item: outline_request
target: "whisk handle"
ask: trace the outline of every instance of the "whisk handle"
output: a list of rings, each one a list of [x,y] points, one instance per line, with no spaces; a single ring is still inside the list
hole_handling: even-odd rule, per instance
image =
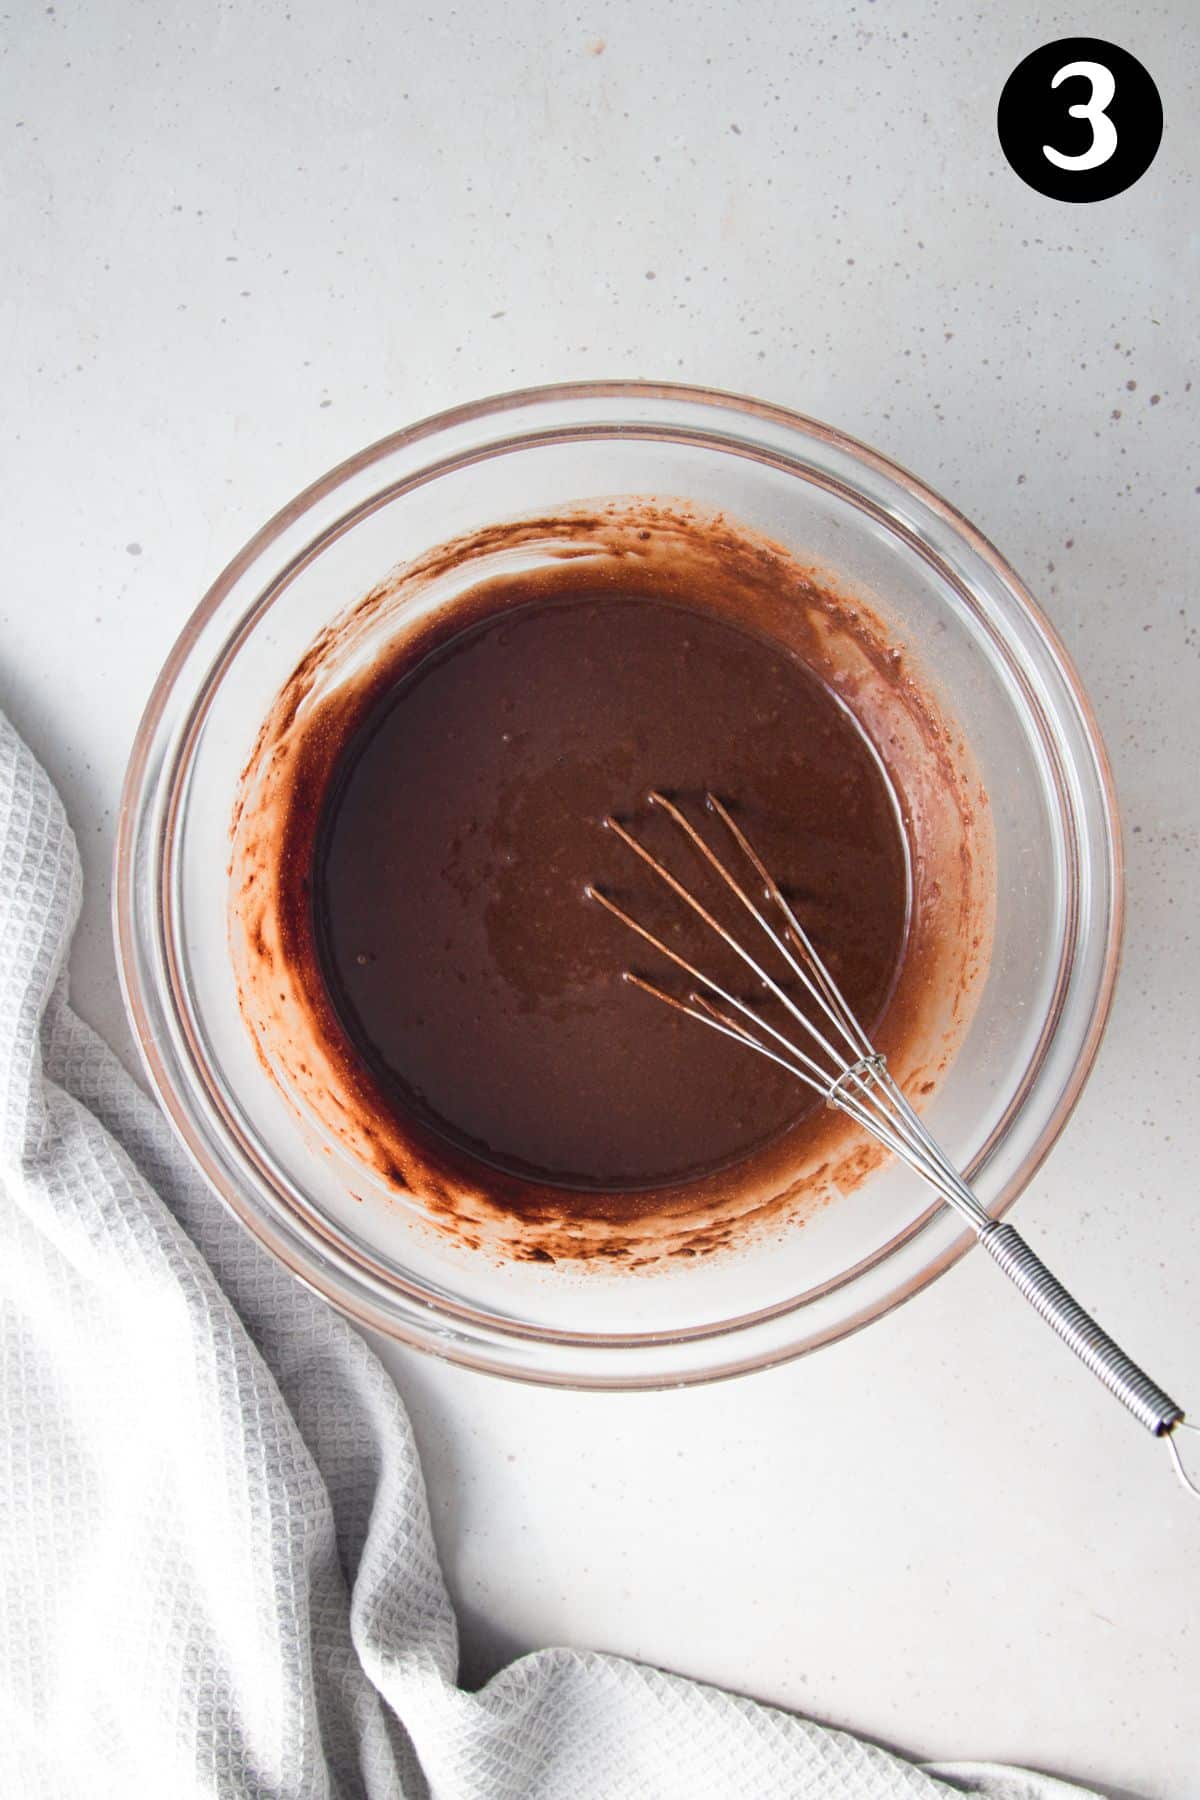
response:
[[[1058,1281],[1012,1226],[993,1221],[980,1231],[980,1243],[1039,1314],[1110,1391],[1156,1437],[1169,1432],[1184,1419],[1183,1410],[1131,1360]]]

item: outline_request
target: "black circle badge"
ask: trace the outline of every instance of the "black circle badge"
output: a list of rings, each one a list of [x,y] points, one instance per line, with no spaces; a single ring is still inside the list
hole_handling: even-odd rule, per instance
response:
[[[1127,189],[1147,171],[1159,148],[1163,126],[1162,104],[1155,82],[1140,61],[1117,45],[1096,38],[1059,39],[1034,51],[1017,66],[1006,82],[998,104],[997,126],[1001,147],[1011,167],[1029,186],[1058,201],[1084,203],[1108,199]]]

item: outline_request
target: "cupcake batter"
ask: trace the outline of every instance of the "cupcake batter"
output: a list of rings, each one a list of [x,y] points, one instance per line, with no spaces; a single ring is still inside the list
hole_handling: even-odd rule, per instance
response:
[[[737,1245],[751,1229],[777,1227],[859,1184],[882,1154],[847,1121],[754,1053],[711,1034],[620,979],[626,968],[671,982],[675,977],[583,891],[594,882],[749,998],[754,984],[601,822],[613,812],[694,883],[698,861],[646,795],[657,786],[691,809],[711,787],[733,806],[909,1092],[930,1093],[959,1042],[987,953],[991,880],[979,791],[959,734],[876,615],[737,522],[685,505],[636,497],[488,526],[414,558],[324,627],[278,693],[247,764],[231,834],[230,943],[241,1009],[265,1070],[338,1162],[348,1191],[374,1206],[403,1202],[398,1232],[420,1220],[460,1245],[511,1259],[644,1269]]]
[[[593,879],[678,936],[678,946],[701,966],[728,968],[728,952],[601,827],[606,812],[635,816],[704,892],[703,869],[644,802],[655,785],[689,800],[711,786],[728,799],[800,908],[862,1017],[874,1023],[892,987],[904,944],[907,908],[906,850],[896,803],[879,762],[844,706],[795,656],[725,622],[661,601],[601,590],[523,603],[519,595],[401,672],[341,757],[322,816],[314,893],[317,939],[331,998],[348,1037],[392,1104],[492,1166],[569,1186],[634,1189],[682,1179],[731,1163],[792,1125],[816,1099],[783,1071],[677,1016],[621,980],[630,959],[651,970],[655,960],[582,893]]]

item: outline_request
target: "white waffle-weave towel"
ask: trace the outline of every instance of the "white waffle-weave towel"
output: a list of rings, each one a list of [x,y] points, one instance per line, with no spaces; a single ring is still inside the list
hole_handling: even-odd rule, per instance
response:
[[[1079,1791],[1017,1772],[955,1770],[952,1784],[842,1734],[617,1658],[550,1649],[522,1658],[473,1695],[458,1689],[456,1625],[436,1558],[413,1437],[395,1388],[363,1340],[254,1244],[193,1173],[154,1106],[67,1004],[65,958],[80,899],[77,851],[56,792],[0,714],[0,1701],[0,1794],[58,1800],[204,1796],[470,1800],[926,1800],[967,1789],[1005,1800],[1047,1800]]]

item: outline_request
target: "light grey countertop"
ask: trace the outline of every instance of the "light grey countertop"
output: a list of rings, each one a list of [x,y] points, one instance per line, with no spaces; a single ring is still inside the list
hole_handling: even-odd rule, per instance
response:
[[[283,3],[194,8],[57,3],[16,6],[0,71],[4,238],[0,317],[4,407],[0,700],[58,781],[81,842],[88,890],[71,969],[77,1006],[130,1058],[108,928],[109,866],[123,763],[155,671],[205,587],[253,529],[304,484],[353,450],[422,414],[499,389],[564,378],[637,374],[754,392],[846,428],[914,470],[968,514],[1025,575],[1072,651],[1108,739],[1124,809],[1130,907],[1124,966],[1110,1032],[1078,1113],[1014,1216],[1028,1236],[1151,1371],[1200,1409],[1200,925],[1200,613],[1193,580],[1200,511],[1197,367],[1200,26],[1190,0],[1086,9],[840,0],[782,6],[478,4],[396,8]],[[701,1391],[606,1398],[525,1389],[387,1351],[418,1430],[470,1679],[532,1645],[567,1643],[628,1653],[854,1729],[921,1757],[1010,1759],[1154,1800],[1200,1793],[1200,1527],[1159,1451],[1056,1346],[981,1258],[858,1338],[784,1370]],[[999,156],[992,120],[1004,75],[1036,45],[1081,28],[1124,44],[1156,75],[1168,124],[1158,161],[1128,193],[1098,206],[1064,206],[1026,189]]]

